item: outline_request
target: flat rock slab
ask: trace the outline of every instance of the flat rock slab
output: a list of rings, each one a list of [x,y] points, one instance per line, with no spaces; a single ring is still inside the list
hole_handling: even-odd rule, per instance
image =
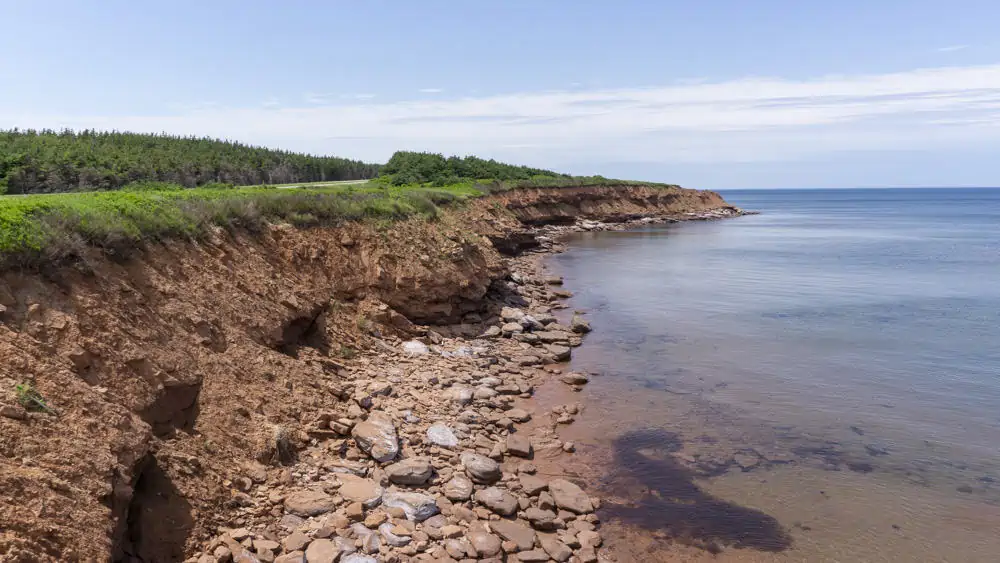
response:
[[[340,495],[349,502],[360,502],[367,508],[371,508],[378,505],[385,490],[371,479],[359,478],[352,475],[343,475],[338,478],[342,484],[339,490]]]
[[[388,490],[383,494],[382,501],[383,505],[389,508],[398,508],[402,509],[408,519],[416,522],[420,522],[437,514],[439,510],[434,497],[422,493],[401,491],[397,490]]]
[[[336,503],[334,498],[327,494],[321,491],[306,490],[292,493],[285,500],[285,507],[286,511],[292,514],[303,517],[315,516],[329,512],[336,508]]]
[[[382,412],[374,412],[369,415],[368,419],[354,426],[352,434],[359,448],[377,461],[382,462],[392,461],[398,454],[399,450],[398,437],[392,417]]]
[[[565,510],[579,514],[584,514],[593,512],[594,508],[588,495],[578,486],[571,482],[564,479],[555,479],[549,482],[549,490],[557,506]]]
[[[520,551],[525,551],[532,549],[534,546],[536,534],[531,528],[520,523],[506,520],[489,521],[489,528],[503,539],[515,543]]]

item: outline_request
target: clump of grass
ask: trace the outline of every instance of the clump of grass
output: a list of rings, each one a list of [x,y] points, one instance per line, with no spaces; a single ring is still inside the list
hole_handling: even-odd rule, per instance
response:
[[[352,347],[345,345],[341,345],[339,351],[339,357],[343,359],[349,360],[354,358],[357,354],[357,350]]]
[[[37,390],[30,382],[23,382],[15,385],[15,392],[18,403],[27,410],[32,411],[40,411],[55,415],[55,411],[49,406],[47,402]]]

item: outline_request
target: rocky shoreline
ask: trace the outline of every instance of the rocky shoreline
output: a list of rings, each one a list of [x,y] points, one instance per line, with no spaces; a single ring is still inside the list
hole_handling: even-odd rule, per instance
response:
[[[575,313],[568,324],[561,324],[553,313],[567,307],[560,300],[571,296],[560,279],[543,277],[538,258],[561,250],[560,235],[577,231],[620,230],[651,223],[726,218],[743,212],[728,208],[678,216],[630,217],[614,223],[580,220],[571,225],[533,227],[526,230],[535,247],[529,252],[508,259],[509,277],[490,292],[497,314],[483,321],[469,338],[470,327],[444,328],[417,327],[418,339],[381,338],[375,352],[336,365],[336,381],[321,382],[339,401],[307,423],[308,447],[296,453],[276,435],[275,456],[285,457],[283,467],[247,464],[232,481],[231,524],[204,546],[201,554],[187,559],[191,563],[297,563],[439,561],[524,561],[591,562],[602,560],[597,499],[586,492],[586,483],[542,476],[533,460],[538,456],[548,461],[571,457],[575,446],[558,438],[558,426],[571,423],[584,406],[575,402],[538,413],[531,399],[535,387],[555,377],[578,391],[590,378],[585,374],[567,372],[564,365],[591,327],[583,316]]]

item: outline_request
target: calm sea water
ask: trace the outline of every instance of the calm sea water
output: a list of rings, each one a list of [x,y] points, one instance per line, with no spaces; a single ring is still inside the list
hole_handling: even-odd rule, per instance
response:
[[[799,477],[821,487],[845,476],[859,480],[844,489],[859,500],[849,511],[884,511],[887,518],[920,522],[929,538],[944,506],[955,500],[967,511],[1000,503],[1000,190],[922,189],[918,190],[864,190],[724,191],[729,202],[763,214],[716,222],[676,224],[623,233],[585,233],[571,239],[569,251],[552,259],[551,266],[575,292],[572,307],[587,310],[596,330],[574,360],[574,367],[603,374],[587,390],[592,409],[576,433],[596,457],[611,463],[624,449],[657,446],[654,430],[675,432],[690,445],[671,449],[705,461],[702,466],[746,475],[804,466],[828,471]],[[977,531],[961,523],[962,549],[936,542],[941,554],[931,557],[925,547],[897,546],[896,557],[867,544],[833,554],[816,532],[792,544],[815,544],[807,560],[910,560],[921,552],[931,560],[1000,560],[1000,553],[980,554]],[[810,514],[809,501],[797,508],[791,491],[774,488],[754,502],[800,517]],[[893,491],[878,507],[864,506],[876,488]],[[746,454],[741,468],[727,456],[740,451]],[[608,487],[628,480],[612,471]],[[730,493],[742,497],[740,486],[727,481]],[[939,496],[915,501],[925,493]]]

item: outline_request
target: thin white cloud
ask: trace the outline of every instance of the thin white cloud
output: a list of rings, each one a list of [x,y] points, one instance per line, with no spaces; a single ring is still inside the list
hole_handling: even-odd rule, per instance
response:
[[[171,115],[101,116],[28,116],[15,111],[0,117],[0,127],[94,128],[211,135],[290,149],[383,161],[397,148],[461,154],[473,153],[532,164],[578,170],[597,162],[729,162],[792,161],[840,151],[921,150],[968,148],[991,150],[1000,140],[1000,64],[977,66],[932,68],[885,74],[832,76],[803,80],[755,77],[724,81],[671,84],[644,88],[578,89],[442,99],[419,98],[395,102],[352,101],[297,107],[215,107]]]
[[[442,93],[445,90],[438,88],[424,88],[419,90],[418,91],[418,92],[428,94]]]
[[[960,51],[968,49],[971,45],[960,44],[958,45],[953,45],[941,47],[936,50],[943,53]]]

